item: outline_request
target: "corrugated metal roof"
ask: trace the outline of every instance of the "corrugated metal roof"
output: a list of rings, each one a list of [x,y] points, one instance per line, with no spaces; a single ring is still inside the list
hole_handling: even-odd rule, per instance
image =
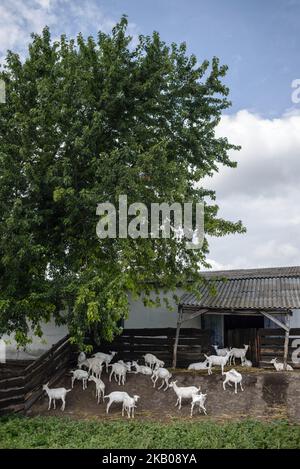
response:
[[[187,293],[181,297],[180,304],[184,306],[195,306],[201,308],[216,309],[275,310],[300,309],[300,267],[286,267],[282,268],[253,269],[224,271],[204,272],[203,275],[207,282],[200,289],[201,298],[199,299],[192,293]],[[214,295],[211,290],[212,286],[216,290]]]
[[[278,267],[266,268],[244,269],[230,270],[210,271],[206,271],[202,272],[202,275],[207,278],[214,277],[238,278],[258,278],[281,277],[300,277],[300,266],[293,266],[289,267]]]

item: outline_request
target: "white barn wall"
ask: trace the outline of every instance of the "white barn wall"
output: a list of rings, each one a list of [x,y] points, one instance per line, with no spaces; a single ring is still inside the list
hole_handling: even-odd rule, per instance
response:
[[[134,299],[129,297],[130,308],[129,317],[124,322],[124,328],[134,329],[143,328],[162,328],[171,327],[175,328],[177,324],[177,319],[178,309],[171,292],[164,294],[161,289],[160,298],[167,297],[172,307],[171,311],[166,307],[164,303],[159,307],[145,307],[142,298]],[[182,327],[189,328],[201,328],[201,320],[199,317],[185,322]],[[185,292],[181,289],[177,289],[176,294],[179,298]]]
[[[298,309],[294,310],[293,309],[293,314],[290,321],[290,327],[295,328],[300,328],[300,310]]]
[[[42,324],[43,335],[41,338],[34,336],[32,332],[29,335],[32,340],[32,343],[27,345],[25,348],[20,348],[18,349],[15,341],[13,335],[3,335],[1,338],[5,341],[6,345],[6,359],[29,359],[35,359],[41,355],[62,338],[68,334],[68,330],[67,326],[56,326],[54,320],[52,320],[48,323]]]

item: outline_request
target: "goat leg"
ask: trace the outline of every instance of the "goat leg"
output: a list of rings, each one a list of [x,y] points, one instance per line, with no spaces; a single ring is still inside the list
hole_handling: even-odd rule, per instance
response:
[[[161,385],[158,389],[159,390],[163,387],[164,383],[164,380],[162,380],[162,384]]]
[[[112,401],[109,401],[107,405],[106,412],[108,414],[110,407],[112,403]]]
[[[202,408],[205,415],[207,415],[206,409],[203,404],[202,406],[201,404],[201,408]]]
[[[167,390],[169,387],[168,378],[165,379],[166,387],[165,386],[164,391],[168,391]]]

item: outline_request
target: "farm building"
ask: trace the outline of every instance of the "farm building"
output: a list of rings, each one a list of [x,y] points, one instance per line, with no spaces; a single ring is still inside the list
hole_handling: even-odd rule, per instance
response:
[[[177,325],[179,334],[179,352],[178,356],[180,365],[198,358],[204,350],[209,351],[209,345],[214,344],[221,346],[235,346],[250,345],[248,357],[256,364],[268,362],[268,355],[274,353],[273,344],[279,356],[283,356],[283,348],[287,333],[292,337],[300,326],[300,267],[271,268],[202,272],[203,277],[206,281],[201,289],[199,298],[178,288],[176,294],[180,299],[179,306],[174,302],[172,292],[167,295],[173,307],[171,311],[166,307],[152,308],[144,306],[142,299],[134,300],[130,298],[130,315],[123,323],[124,333],[111,345],[106,344],[105,348],[118,347],[123,354],[129,357],[135,352],[141,354],[150,351],[160,353],[169,363],[172,357]],[[44,337],[40,340],[34,338],[33,343],[24,350],[17,350],[12,340],[7,346],[7,359],[32,359],[40,355],[68,333],[66,326],[57,327],[52,323],[44,325]],[[263,345],[269,345],[264,354]]]

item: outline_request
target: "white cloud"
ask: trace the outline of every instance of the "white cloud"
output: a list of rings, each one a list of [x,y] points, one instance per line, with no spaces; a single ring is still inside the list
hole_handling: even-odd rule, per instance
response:
[[[2,63],[8,49],[18,52],[24,58],[31,33],[40,33],[45,26],[49,26],[53,38],[57,38],[64,33],[68,36],[74,37],[80,32],[85,36],[94,35],[100,30],[108,33],[120,18],[106,15],[97,0],[2,0],[0,6],[0,61]],[[138,35],[138,29],[135,24],[129,22],[128,27],[128,33],[132,36],[135,42]]]
[[[232,116],[224,116],[218,128],[218,135],[229,136],[231,142],[242,145],[242,151],[234,152],[232,156],[234,160],[238,161],[239,167],[234,173],[230,168],[222,169],[219,174],[214,177],[214,184],[216,184],[221,195],[226,196],[234,193],[255,195],[255,193],[268,196],[275,195],[279,192],[288,190],[293,184],[299,182],[300,164],[299,152],[300,146],[300,114],[288,114],[274,120],[264,119],[247,111],[243,110]]]
[[[205,270],[228,270],[236,268],[231,264],[223,264],[216,261],[208,258],[207,260],[211,267],[211,269],[202,269]]]
[[[51,0],[36,0],[36,2],[44,8],[49,8],[51,3]]]
[[[232,235],[217,239],[210,238],[210,257],[220,265],[229,265],[235,268],[293,265],[300,264],[300,250],[298,246],[300,237],[300,113],[286,113],[280,118],[269,120],[244,110],[230,116],[224,116],[218,128],[218,135],[226,135],[231,142],[242,145],[242,151],[232,153],[232,158],[238,161],[238,169],[223,168],[212,178],[206,179],[205,186],[216,189],[221,216],[233,220],[242,219],[248,231],[243,235]]]
[[[294,259],[299,257],[300,250],[295,246],[291,244],[287,243],[281,243],[277,240],[271,239],[264,245],[257,246],[253,253],[256,258],[264,259],[268,262],[269,258],[276,259],[280,263],[284,258],[288,263],[293,262]]]
[[[25,49],[30,40],[30,34],[33,32],[40,33],[45,25],[51,26],[55,25],[58,20],[57,16],[51,9],[51,0],[48,1],[44,0],[37,1],[33,0],[2,0],[0,7],[0,58],[5,56],[7,49],[15,50],[22,53]]]

